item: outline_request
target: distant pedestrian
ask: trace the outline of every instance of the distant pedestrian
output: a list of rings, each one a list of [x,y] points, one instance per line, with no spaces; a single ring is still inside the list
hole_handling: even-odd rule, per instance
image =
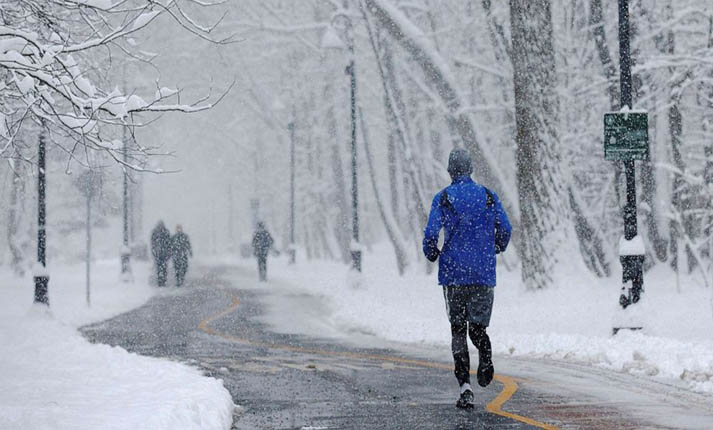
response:
[[[257,257],[258,262],[259,280],[262,282],[266,281],[267,261],[267,255],[272,248],[274,243],[273,239],[269,232],[266,230],[263,222],[257,222],[257,229],[253,237],[252,243],[254,255]]]
[[[172,239],[172,256],[174,265],[176,280],[176,287],[182,287],[188,268],[188,258],[193,256],[191,244],[187,234],[183,232],[182,226],[180,224],[176,226],[176,232]]]
[[[159,221],[157,225],[153,230],[151,236],[151,250],[154,260],[157,273],[157,283],[160,288],[166,285],[167,273],[167,264],[171,254],[171,236],[169,231],[164,225],[163,221]]]
[[[423,242],[424,255],[432,262],[439,258],[439,284],[443,286],[444,297],[452,335],[452,352],[455,364],[455,375],[460,386],[461,395],[455,406],[462,408],[473,408],[474,397],[470,383],[470,360],[467,341],[468,335],[479,352],[479,363],[477,373],[478,384],[485,388],[492,380],[494,373],[490,340],[486,330],[490,322],[496,282],[496,254],[505,251],[510,239],[511,225],[498,197],[495,193],[471,180],[472,166],[470,154],[464,149],[455,149],[449,154],[448,171],[452,179],[452,184],[436,194],[433,200]],[[441,251],[437,247],[440,229],[444,229],[444,241]]]

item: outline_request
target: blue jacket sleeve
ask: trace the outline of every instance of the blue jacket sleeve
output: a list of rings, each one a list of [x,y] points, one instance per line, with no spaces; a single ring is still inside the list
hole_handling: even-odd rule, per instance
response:
[[[427,225],[424,232],[423,249],[424,254],[429,261],[434,262],[438,257],[440,253],[438,249],[438,240],[440,231],[443,226],[443,221],[440,202],[440,192],[434,198],[432,204]]]
[[[495,217],[495,250],[497,254],[505,251],[511,238],[512,228],[506,213],[499,199],[494,192],[495,208],[496,212]]]

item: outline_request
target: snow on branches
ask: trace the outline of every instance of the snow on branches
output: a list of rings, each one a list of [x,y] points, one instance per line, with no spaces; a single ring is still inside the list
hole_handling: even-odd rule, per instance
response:
[[[122,91],[98,71],[109,68],[101,62],[116,52],[140,62],[151,63],[153,56],[138,49],[132,35],[156,23],[163,15],[199,38],[220,44],[232,42],[232,38],[216,39],[211,35],[223,17],[210,25],[202,25],[188,12],[219,5],[198,0],[165,0],[158,2],[151,0],[0,0],[0,157],[8,157],[16,153],[18,139],[28,122],[42,122],[54,132],[61,134],[77,143],[74,148],[80,147],[107,151],[115,161],[125,164],[119,153],[121,147],[106,140],[111,128],[137,126],[133,114],[145,112],[161,112],[174,111],[188,113],[211,109],[228,91],[213,97],[209,94],[189,104],[181,103],[179,90],[162,87],[157,82],[154,97],[147,100],[127,90]]]

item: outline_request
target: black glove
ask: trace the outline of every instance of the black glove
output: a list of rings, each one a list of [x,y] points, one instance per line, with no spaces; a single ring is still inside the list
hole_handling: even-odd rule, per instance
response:
[[[437,249],[439,248],[434,248],[434,251],[430,252],[426,257],[430,262],[435,262],[438,258],[440,254],[440,251]]]

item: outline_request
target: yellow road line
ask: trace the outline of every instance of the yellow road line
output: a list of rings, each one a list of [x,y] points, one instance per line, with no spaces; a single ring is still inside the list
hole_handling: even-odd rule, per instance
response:
[[[540,428],[547,430],[558,430],[558,427],[543,423],[530,418],[504,411],[501,408],[512,396],[517,390],[518,386],[514,378],[500,374],[495,374],[494,379],[503,384],[503,389],[496,398],[486,405],[486,411],[521,422]]]
[[[234,297],[231,305],[226,309],[206,318],[199,323],[198,328],[209,335],[214,335],[233,342],[280,350],[327,356],[339,356],[343,357],[395,363],[448,370],[453,370],[452,366],[442,363],[384,355],[359,353],[344,351],[335,351],[315,349],[257,341],[253,341],[217,331],[208,326],[211,322],[229,314],[236,310],[240,303],[238,298]],[[486,405],[485,411],[546,430],[557,430],[559,428],[530,418],[504,411],[500,408],[517,392],[518,386],[514,378],[496,373],[494,379],[503,384],[503,388],[496,398]],[[470,374],[477,374],[472,369]]]
[[[213,321],[231,313],[239,306],[239,299],[236,297],[234,297],[231,306],[224,310],[209,317],[205,319],[199,323],[198,328],[208,334],[215,335],[217,334],[215,330],[207,326]]]

